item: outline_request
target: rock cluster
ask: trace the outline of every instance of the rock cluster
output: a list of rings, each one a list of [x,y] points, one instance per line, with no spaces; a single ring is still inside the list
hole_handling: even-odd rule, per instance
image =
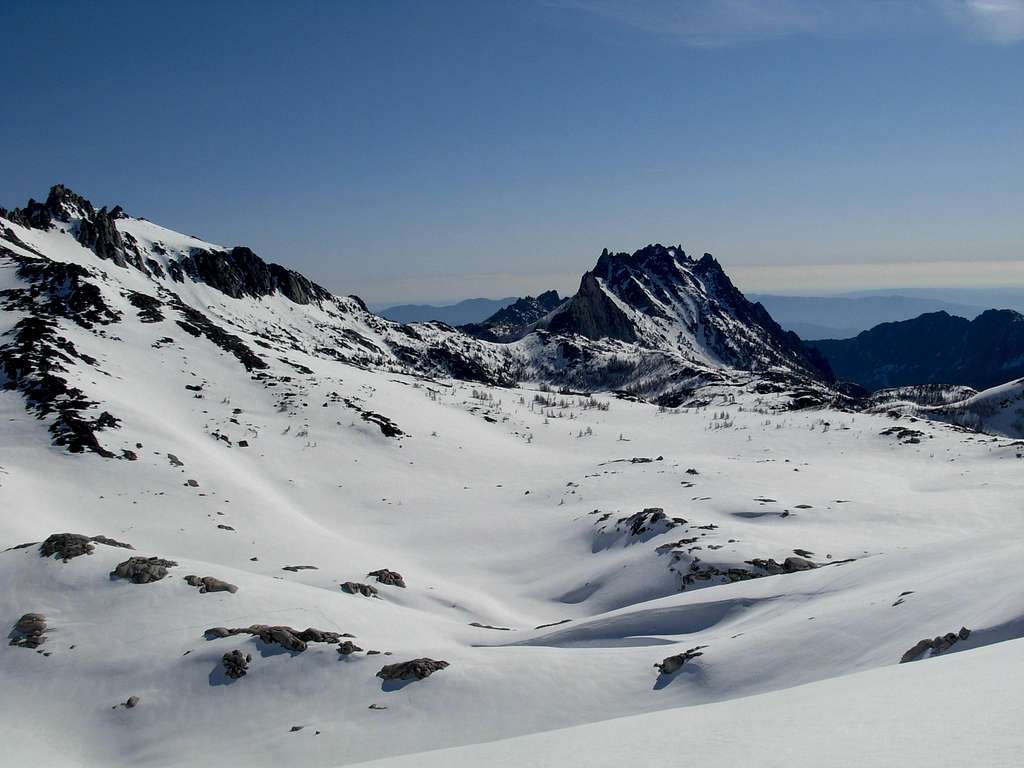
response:
[[[357,594],[369,597],[378,597],[378,592],[377,588],[368,584],[348,581],[341,584],[341,590],[349,594]]]
[[[90,537],[81,534],[65,533],[51,534],[42,543],[39,550],[41,558],[54,556],[66,563],[73,558],[84,555],[90,555],[95,551],[94,543],[99,543],[111,546],[128,549],[135,549],[131,545],[100,535]]]
[[[27,613],[17,620],[9,635],[9,645],[33,649],[37,648],[46,641],[47,624],[44,615],[37,613]]]
[[[369,573],[366,575],[376,578],[377,582],[381,584],[405,588],[406,584],[401,574],[397,572],[386,569],[380,569]]]
[[[928,651],[934,656],[946,651],[959,641],[966,640],[972,632],[967,628],[962,626],[958,633],[950,633],[930,639],[923,639],[905,653],[899,663],[904,663],[917,660]]]
[[[310,643],[339,644],[342,637],[354,637],[347,633],[339,633],[311,628],[299,630],[287,626],[279,625],[274,626],[258,624],[243,628],[235,628],[215,627],[206,630],[205,634],[208,639],[222,638],[236,635],[245,634],[255,636],[265,643],[280,645],[291,652],[298,653],[305,651]]]
[[[155,557],[132,557],[116,566],[110,574],[110,578],[123,578],[131,580],[135,584],[143,584],[161,580],[166,576],[168,568],[178,566],[177,562],[160,558]]]
[[[345,656],[351,655],[353,653],[362,651],[363,649],[349,640],[341,642],[337,650],[340,655]]]

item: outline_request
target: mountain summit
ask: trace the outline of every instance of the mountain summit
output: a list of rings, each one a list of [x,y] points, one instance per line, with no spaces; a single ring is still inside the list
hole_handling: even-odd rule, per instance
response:
[[[784,331],[760,304],[749,302],[734,285],[715,258],[707,252],[697,260],[687,255],[681,246],[668,247],[654,243],[631,254],[603,251],[594,268],[583,275],[577,294],[541,324],[551,333],[581,337],[594,341],[613,340],[634,346],[645,354],[659,353],[678,362],[680,374],[715,377],[730,370],[825,383],[834,380],[828,365],[818,353],[805,347],[795,333]],[[671,390],[671,382],[664,382],[663,393]]]

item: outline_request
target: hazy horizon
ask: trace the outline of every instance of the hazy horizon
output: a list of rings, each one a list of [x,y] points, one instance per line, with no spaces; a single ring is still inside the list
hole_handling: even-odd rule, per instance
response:
[[[248,4],[241,14],[232,5],[185,2],[168,7],[111,4],[104,13],[68,1],[14,4],[6,10],[5,85],[6,113],[0,138],[9,150],[0,184],[0,206],[15,207],[61,181],[93,200],[226,245],[246,244],[268,260],[289,265],[338,293],[354,293],[375,304],[528,294],[551,288],[571,293],[603,248],[631,252],[650,242],[682,243],[689,253],[713,252],[743,291],[806,294],[875,288],[1024,285],[1024,153],[1020,153],[1024,100],[1014,97],[1024,65],[1024,0],[923,0],[919,3],[804,0],[696,0],[686,3],[620,0],[494,2]]]

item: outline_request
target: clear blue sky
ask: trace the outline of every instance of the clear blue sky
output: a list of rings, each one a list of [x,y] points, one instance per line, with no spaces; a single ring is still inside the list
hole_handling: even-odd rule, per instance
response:
[[[508,295],[552,287],[570,290],[604,247],[628,251],[657,240],[716,254],[744,288],[812,292],[915,282],[1024,280],[1024,4],[1024,0],[684,0],[680,3],[607,0],[271,3],[60,3],[7,1],[3,10],[0,206],[13,207],[63,181],[99,204],[121,203],[131,213],[225,244],[248,244],[267,258],[299,269],[337,292],[357,292],[374,302]]]

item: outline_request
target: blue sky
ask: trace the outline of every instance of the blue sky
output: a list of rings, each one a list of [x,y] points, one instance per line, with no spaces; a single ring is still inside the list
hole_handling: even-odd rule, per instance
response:
[[[685,0],[678,2],[611,0],[408,2],[94,4],[11,1],[4,6],[1,206],[14,207],[61,180],[100,204],[122,203],[128,211],[223,244],[248,244],[266,258],[297,268],[338,293],[355,292],[376,303],[572,289],[603,247],[629,251],[656,240],[716,254],[743,289],[812,293],[904,285],[1024,283],[1024,0]]]

